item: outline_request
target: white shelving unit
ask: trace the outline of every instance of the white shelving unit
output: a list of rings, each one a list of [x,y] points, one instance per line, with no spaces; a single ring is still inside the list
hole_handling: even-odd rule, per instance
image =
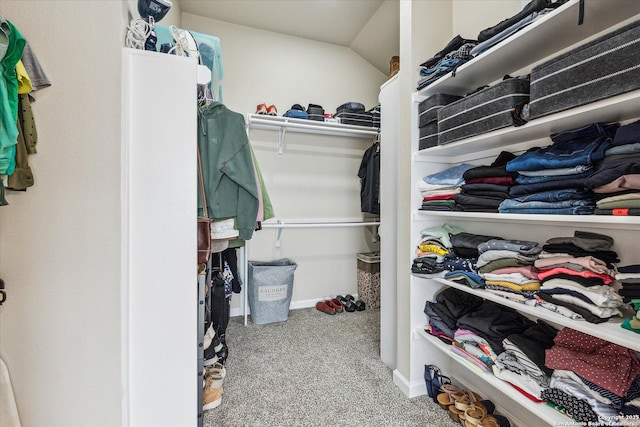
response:
[[[350,138],[368,139],[373,141],[379,134],[378,128],[292,118],[254,114],[246,114],[246,124],[248,136],[251,129],[259,129],[275,131],[279,132],[278,145],[278,154],[285,154],[285,136],[288,132],[292,133],[311,134],[342,138],[348,143]],[[361,218],[351,218],[325,217],[321,218],[273,218],[262,223],[263,229],[275,229],[274,245],[280,247],[281,238],[284,229],[333,228],[378,227],[381,223],[378,218],[373,217]],[[242,277],[248,278],[248,264],[250,248],[250,241],[246,241],[240,252],[240,260]],[[248,293],[245,285],[242,291],[244,325],[248,324]]]
[[[503,149],[517,154],[531,147],[550,145],[550,133],[579,127],[593,122],[628,121],[640,118],[640,91],[635,91],[534,120],[520,127],[510,127],[441,146],[418,150],[418,103],[434,93],[464,94],[480,86],[494,83],[506,74],[526,74],[533,66],[626,23],[640,19],[640,2],[621,0],[584,2],[584,24],[578,25],[580,0],[569,0],[566,4],[458,68],[455,77],[448,75],[413,95],[411,140],[413,149],[411,168],[412,182],[416,185],[425,176],[464,162],[481,165],[489,164]],[[516,393],[512,387],[489,372],[479,372],[451,354],[448,346],[423,331],[428,319],[424,313],[425,301],[430,301],[445,287],[453,287],[512,308],[533,319],[543,319],[559,327],[569,327],[640,352],[638,335],[620,327],[619,321],[596,324],[570,319],[540,307],[535,307],[508,300],[481,289],[475,289],[439,278],[426,275],[410,275],[411,314],[410,377],[403,385],[396,377],[399,386],[408,388],[408,395],[413,396],[426,393],[423,376],[424,364],[436,364],[459,384],[472,388],[497,403],[499,412],[508,416],[515,426],[559,425],[568,421],[567,417],[545,405],[529,401]],[[421,199],[417,189],[412,194],[410,219],[412,240],[410,251],[413,259],[415,246],[423,229],[448,224],[460,227],[468,232],[544,243],[549,237],[573,235],[574,230],[589,230],[614,237],[614,248],[621,256],[621,265],[640,262],[637,252],[637,240],[640,235],[640,217],[579,216],[420,211]]]

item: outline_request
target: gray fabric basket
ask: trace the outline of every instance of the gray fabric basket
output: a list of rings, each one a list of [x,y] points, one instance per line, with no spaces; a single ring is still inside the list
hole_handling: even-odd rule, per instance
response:
[[[445,106],[438,110],[438,144],[442,145],[502,128],[514,125],[513,111],[516,105],[523,104],[529,101],[529,80],[520,78],[510,78]]]
[[[562,111],[634,90],[640,88],[640,20],[628,25],[533,68],[531,75],[531,86],[530,119]]]
[[[449,104],[462,98],[462,96],[446,94],[444,93],[438,93],[430,96],[418,104],[419,122],[419,127],[421,128],[437,119],[437,111],[444,106]]]
[[[420,127],[419,130],[419,150],[425,149],[431,147],[438,145],[438,125],[437,120],[433,120],[432,122]]]
[[[257,324],[264,324],[287,321],[292,294],[294,278],[294,273],[297,267],[296,263],[290,259],[285,258],[272,261],[248,261],[248,298],[252,321]]]
[[[333,116],[340,119],[340,124],[354,125],[370,127],[373,127],[373,116],[371,112],[349,113],[351,112],[341,112]]]

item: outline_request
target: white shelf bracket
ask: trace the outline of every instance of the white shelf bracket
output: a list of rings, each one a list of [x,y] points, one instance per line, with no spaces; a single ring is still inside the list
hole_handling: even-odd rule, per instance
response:
[[[282,227],[277,227],[275,230],[276,237],[275,238],[275,246],[276,248],[280,248],[281,246],[281,237],[283,229]],[[283,224],[283,222],[279,220],[278,219],[278,224]]]
[[[278,152],[278,154],[283,154],[284,150],[284,136],[285,138],[286,128],[284,127],[280,127],[279,130]]]

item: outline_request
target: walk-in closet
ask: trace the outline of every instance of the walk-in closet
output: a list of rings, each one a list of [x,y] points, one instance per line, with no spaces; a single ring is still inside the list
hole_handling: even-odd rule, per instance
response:
[[[638,202],[640,3],[636,0],[104,0],[0,0],[0,377],[0,426],[287,426],[345,424],[368,426],[480,426],[637,425],[640,414],[640,259],[637,254]]]

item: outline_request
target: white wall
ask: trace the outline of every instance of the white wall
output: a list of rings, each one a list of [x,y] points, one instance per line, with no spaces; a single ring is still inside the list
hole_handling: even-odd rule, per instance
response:
[[[22,1],[0,0],[0,13],[14,24],[28,40],[53,84],[40,92],[33,106],[39,134],[38,153],[29,157],[36,184],[25,193],[12,192],[6,195],[10,205],[0,208],[0,273],[7,285],[8,301],[0,309],[0,354],[9,367],[23,426],[113,426],[121,423],[120,360],[120,90],[120,66],[122,1],[83,2],[75,1]]]
[[[327,112],[335,112],[336,107],[348,101],[362,102],[367,109],[376,105],[380,85],[387,77],[348,48],[217,21],[183,13],[182,27],[221,38],[224,68],[223,90],[225,106],[240,113],[253,113],[259,103],[276,104],[280,116],[295,102],[306,107],[309,103],[321,104]],[[285,154],[277,155],[277,131],[252,130],[250,136],[277,218],[361,218],[358,171],[363,154],[373,140],[303,135],[287,131]],[[275,248],[274,229],[258,231],[249,243],[250,259],[266,261],[286,257],[294,259],[299,266],[295,274],[293,301],[297,302],[356,292],[356,253],[377,250],[377,244],[372,244],[372,235],[361,228],[284,230],[281,248]],[[235,297],[232,301],[235,308],[241,299]]]
[[[259,103],[276,104],[280,116],[296,102],[306,107],[309,103],[321,104],[328,112],[335,112],[336,107],[345,102],[359,101],[369,108],[377,104],[378,87],[387,77],[348,48],[204,18],[184,13],[182,17],[182,28],[216,36],[221,39],[224,68],[223,92],[225,105],[235,111],[243,113],[253,113]]]

